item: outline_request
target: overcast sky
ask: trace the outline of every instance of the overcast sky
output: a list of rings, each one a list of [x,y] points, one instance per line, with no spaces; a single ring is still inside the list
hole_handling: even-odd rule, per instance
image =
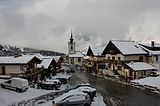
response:
[[[82,45],[77,48],[79,49],[85,48],[83,46],[93,45],[98,46],[96,45],[106,44],[111,39],[131,39],[140,42],[150,42],[150,40],[154,40],[160,43],[160,0],[0,0],[0,44],[7,44],[20,46],[24,47],[28,47],[44,49],[53,50],[67,53],[67,42],[69,41],[71,28],[72,28],[75,40],[77,45]]]

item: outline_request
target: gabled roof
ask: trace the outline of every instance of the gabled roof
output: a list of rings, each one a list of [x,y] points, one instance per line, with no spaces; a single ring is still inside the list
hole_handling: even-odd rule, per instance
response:
[[[105,47],[100,47],[92,48],[89,46],[87,53],[88,56],[94,56],[92,55],[97,56],[102,55],[102,53]]]
[[[126,63],[126,65],[135,71],[148,70],[156,70],[158,69],[149,64],[144,62],[134,62],[132,63]]]
[[[105,47],[96,47],[98,48],[94,48],[92,49],[93,53],[95,56],[102,55],[102,53]]]
[[[34,58],[36,58],[40,61],[37,57],[33,56],[29,55],[31,56],[27,55],[23,55],[23,56],[16,57],[12,56],[4,57],[0,57],[0,64],[26,64],[32,60]]]
[[[147,54],[147,52],[142,49],[140,45],[136,42],[127,40],[111,40],[108,44],[105,49],[107,49],[107,47],[109,44],[113,44],[123,55],[130,55],[143,54]],[[103,53],[104,55],[104,52]]]
[[[52,56],[57,64],[57,62],[58,62],[61,57],[62,56]]]
[[[112,42],[124,55],[137,54],[147,54],[140,46],[137,42],[126,40],[112,40]]]
[[[160,50],[150,50],[144,46],[142,46],[140,47],[144,49],[142,50],[146,50],[144,51],[148,52],[149,55],[160,55]]]
[[[43,59],[40,65],[39,63],[38,66],[39,67],[43,66],[45,70],[46,69],[47,69],[51,63],[53,59],[49,58],[51,59]]]
[[[74,54],[69,54],[69,57],[83,57],[85,56],[81,53],[83,52],[77,52]]]

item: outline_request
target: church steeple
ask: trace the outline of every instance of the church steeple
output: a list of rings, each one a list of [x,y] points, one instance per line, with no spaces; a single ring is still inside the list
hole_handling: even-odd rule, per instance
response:
[[[72,31],[71,29],[71,34],[70,41],[68,43],[68,53],[71,54],[75,54],[75,43],[73,37]]]
[[[70,42],[73,42],[74,39],[73,38],[72,29],[71,32]]]

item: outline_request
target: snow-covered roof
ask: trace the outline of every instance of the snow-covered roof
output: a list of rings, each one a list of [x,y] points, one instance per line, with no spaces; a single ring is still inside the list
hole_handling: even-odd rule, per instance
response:
[[[148,53],[144,51],[137,42],[126,40],[111,40],[112,43],[120,50],[122,54],[126,55],[135,54],[146,54]]]
[[[51,63],[53,59],[49,58],[51,59],[43,59],[40,65],[39,63],[38,66],[39,67],[43,66],[45,70],[46,69],[47,69]]]
[[[148,55],[160,55],[160,50],[155,50],[157,51],[153,50],[150,50],[142,46],[140,47],[142,48],[150,54]]]
[[[91,47],[93,54],[97,56],[102,54],[103,51],[105,47],[99,47],[95,48],[92,49]]]
[[[142,85],[148,85],[154,87],[158,87],[156,88],[160,89],[160,76],[156,77],[148,77],[140,79],[133,80],[132,82],[134,82],[138,83]]]
[[[61,57],[62,56],[52,56],[56,62],[57,63]]]
[[[2,57],[0,57],[0,64],[26,64],[34,58],[36,56],[30,56],[32,55],[28,56],[30,55],[24,55],[22,56],[16,57],[12,56]]]
[[[154,46],[150,45],[152,44],[147,43],[143,43],[142,45],[150,47],[160,47],[160,43],[154,43]]]
[[[34,56],[40,59],[41,61],[44,57],[45,58],[47,57],[42,55],[43,54],[37,53],[33,53],[29,54],[22,55],[24,56]]]
[[[144,62],[130,62],[132,63],[127,63],[125,64],[131,68],[136,71],[143,70],[156,70],[158,69],[149,64]]]
[[[69,57],[84,57],[84,56],[81,52],[77,52],[74,54],[69,54]]]

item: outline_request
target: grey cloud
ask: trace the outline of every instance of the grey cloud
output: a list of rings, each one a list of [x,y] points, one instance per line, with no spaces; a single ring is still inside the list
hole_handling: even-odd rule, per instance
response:
[[[145,0],[1,0],[0,3],[1,6],[0,11],[0,42],[9,44],[14,45],[27,46],[37,48],[54,50],[58,51],[67,52],[67,43],[69,40],[71,27],[73,30],[74,36],[76,40],[76,44],[78,45],[78,49],[82,49],[86,46],[91,45],[102,45],[107,43],[111,39],[127,39],[131,37],[137,41],[147,41],[151,39],[157,39],[159,34],[159,17],[160,9],[159,5],[160,1],[158,0],[147,1]],[[153,38],[150,36],[154,35]]]

